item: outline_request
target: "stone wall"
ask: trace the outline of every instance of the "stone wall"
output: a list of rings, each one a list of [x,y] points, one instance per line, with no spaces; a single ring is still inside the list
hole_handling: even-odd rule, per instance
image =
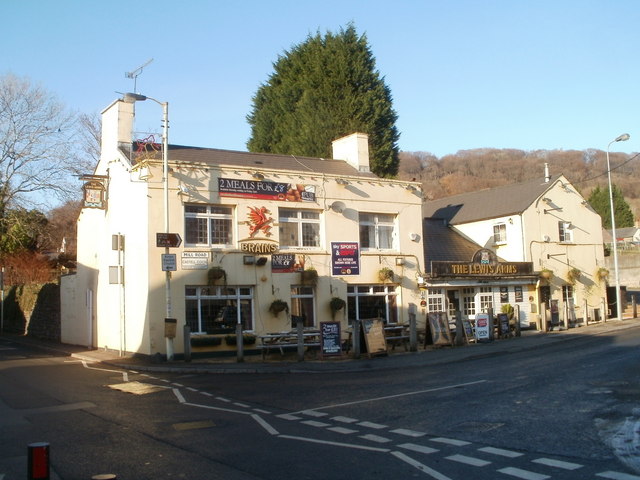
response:
[[[59,285],[52,283],[39,285],[22,285],[10,287],[5,293],[4,306],[3,304],[4,314],[3,331],[22,335],[26,335],[60,342],[60,304]]]

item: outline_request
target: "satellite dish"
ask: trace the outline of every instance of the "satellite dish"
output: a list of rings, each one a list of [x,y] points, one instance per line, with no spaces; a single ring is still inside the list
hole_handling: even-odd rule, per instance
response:
[[[345,206],[344,202],[338,201],[334,201],[329,207],[331,210],[337,213],[341,214],[346,208],[346,204]]]
[[[543,238],[544,242],[548,243],[548,241],[549,243],[551,239],[550,238],[548,235],[544,235]]]

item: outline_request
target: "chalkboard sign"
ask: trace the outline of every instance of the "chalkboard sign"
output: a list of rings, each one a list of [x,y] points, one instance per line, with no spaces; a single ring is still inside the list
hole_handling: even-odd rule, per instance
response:
[[[362,330],[365,340],[366,349],[369,356],[375,355],[386,354],[387,352],[386,340],[384,334],[384,325],[382,320],[378,318],[361,320]]]
[[[341,355],[342,351],[341,344],[341,339],[340,322],[320,322],[321,346],[321,356],[328,356]]]
[[[446,313],[444,312],[430,312],[428,315],[428,320],[430,332],[433,340],[433,345],[452,345],[452,338]]]
[[[508,314],[504,313],[498,313],[497,316],[497,320],[500,330],[500,335],[503,336],[508,336],[510,332],[509,318]]]
[[[471,324],[470,320],[466,319],[462,319],[462,322],[464,334],[468,343],[469,342],[475,341],[475,338],[472,324]]]

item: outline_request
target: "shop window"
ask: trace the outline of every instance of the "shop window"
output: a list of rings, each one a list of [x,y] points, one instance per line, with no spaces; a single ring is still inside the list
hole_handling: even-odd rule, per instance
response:
[[[233,207],[210,205],[185,205],[185,244],[192,246],[217,247],[231,247],[233,243]]]
[[[235,334],[237,324],[241,324],[244,330],[253,330],[253,289],[249,287],[223,286],[192,286],[185,289],[186,314],[186,323],[190,328],[192,333],[225,334]]]
[[[504,244],[507,242],[506,229],[506,223],[500,223],[493,226],[493,240],[494,244]]]
[[[347,302],[348,318],[350,323],[355,319],[382,318],[385,323],[398,323],[397,298],[395,287],[386,285],[351,285],[347,287]]]
[[[315,301],[314,288],[309,286],[291,286],[291,306],[292,328],[296,328],[297,324],[295,317],[302,317],[303,321],[304,327],[313,327],[316,325],[315,318]]]
[[[573,242],[573,233],[571,229],[571,224],[568,222],[558,221],[559,233],[559,241],[569,243]]]
[[[390,214],[364,213],[359,213],[359,233],[361,248],[366,249],[389,250],[395,249],[394,243],[396,235],[395,215]]]
[[[488,312],[488,310],[494,308],[493,299],[493,295],[491,287],[480,287],[479,299],[480,305],[480,311],[484,313]]]
[[[563,302],[566,302],[564,303],[570,302],[574,300],[574,290],[572,285],[564,285],[562,286],[562,290]]]
[[[476,312],[475,299],[475,289],[468,287],[463,289],[463,314],[468,317],[470,316],[474,316]]]
[[[316,211],[279,208],[279,228],[280,248],[300,248],[305,247],[310,248],[320,247],[320,214]]]
[[[445,312],[445,297],[444,293],[442,289],[428,289],[427,306],[428,312]]]

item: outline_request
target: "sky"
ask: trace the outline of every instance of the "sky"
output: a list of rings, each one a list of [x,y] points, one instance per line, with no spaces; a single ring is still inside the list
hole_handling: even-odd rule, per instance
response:
[[[251,132],[245,116],[251,112],[253,95],[273,72],[273,61],[314,33],[337,32],[350,23],[367,38],[379,72],[390,89],[398,121],[400,151],[429,152],[439,157],[466,149],[485,148],[605,150],[616,136],[629,132],[631,140],[611,145],[611,151],[640,152],[640,61],[640,3],[636,0],[397,0],[393,2],[377,0],[154,0],[0,0],[1,36],[0,75],[11,74],[27,78],[52,93],[71,110],[84,113],[99,113],[124,92],[134,91],[134,80],[124,75],[152,60],[135,79],[136,92],[169,103],[170,143],[244,151]],[[160,131],[162,112],[157,103],[136,103],[136,131]]]

